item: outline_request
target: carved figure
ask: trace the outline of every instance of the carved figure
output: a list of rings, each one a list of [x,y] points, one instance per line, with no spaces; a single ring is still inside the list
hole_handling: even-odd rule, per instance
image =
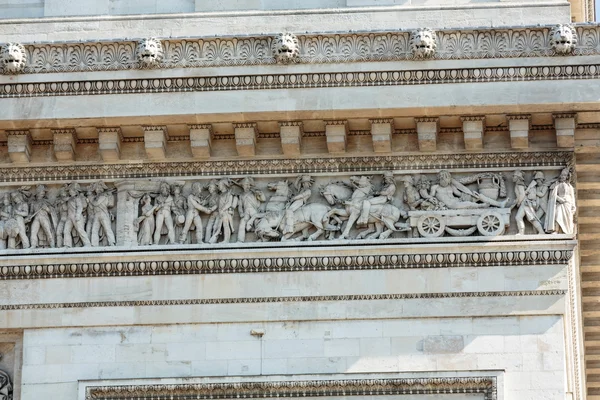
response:
[[[111,224],[111,215],[108,209],[114,207],[114,197],[112,193],[102,181],[98,181],[93,186],[96,196],[92,199],[93,215],[88,215],[88,218],[92,218],[92,233],[91,244],[94,246],[99,246],[101,235],[105,237],[108,246],[115,246],[115,238]]]
[[[573,186],[569,183],[570,171],[568,167],[562,170],[557,181],[551,185],[547,211],[544,228],[547,233],[560,233],[561,231],[566,234],[574,234],[574,215],[576,208],[574,190]]]
[[[86,222],[85,226],[86,232],[89,238],[93,237],[92,236],[92,231],[93,217],[94,211],[93,200],[95,196],[94,189],[94,185],[90,184],[87,188],[85,197],[86,205],[84,213],[86,217]]]
[[[536,182],[536,187],[537,205],[536,214],[539,220],[543,221],[542,217],[546,214],[548,203],[549,183],[546,182],[544,173],[541,171],[536,171],[533,178]]]
[[[209,194],[206,200],[206,207],[215,210],[210,213],[209,219],[206,224],[205,233],[204,237],[206,241],[211,240],[214,224],[218,217],[218,213],[217,208],[219,196],[218,189],[218,182],[214,179],[209,182],[207,189]]]
[[[425,177],[421,177],[418,183],[418,188],[420,197],[422,198],[422,202],[420,204],[420,210],[447,210],[447,207],[436,198],[430,195],[431,187],[431,181]]]
[[[273,56],[278,63],[286,64],[298,61],[299,55],[299,46],[298,39],[296,35],[292,33],[281,33],[273,38],[272,43],[272,50]]]
[[[0,52],[0,60],[3,70],[4,74],[16,74],[22,72],[25,68],[27,57],[24,46],[18,43],[8,43],[1,47]]]
[[[414,180],[412,176],[406,175],[401,178],[401,180],[404,184],[405,189],[403,195],[403,201],[409,206],[410,210],[417,210],[420,206],[423,201],[419,193],[419,191],[414,185]]]
[[[163,46],[160,40],[156,38],[147,38],[140,41],[137,46],[136,51],[136,55],[138,61],[142,67],[150,67],[158,65],[162,61],[164,54]]]
[[[171,196],[171,192],[169,184],[165,182],[161,182],[160,185],[159,193],[155,200],[156,210],[155,228],[154,237],[154,244],[158,245],[160,242],[161,235],[167,233],[168,243],[175,244],[175,233],[173,220],[171,211],[173,206],[173,197]]]
[[[284,233],[284,228],[283,224],[286,217],[286,208],[289,204],[289,181],[283,181],[273,182],[268,184],[269,189],[275,191],[275,195],[271,196],[266,205],[266,210],[259,221],[256,230],[257,235],[261,240],[266,241],[279,238],[283,241],[291,239],[297,232],[302,232],[302,236],[298,238],[300,240],[305,239],[310,241],[318,239],[325,231],[334,231],[340,228],[330,225],[328,214],[331,208],[325,205],[317,203],[305,204],[295,210],[292,216],[294,222],[291,231]],[[316,228],[315,232],[310,235],[310,228]]]
[[[12,215],[12,206],[9,194],[5,194],[2,198],[2,206],[0,209],[0,249],[7,249],[7,240],[9,237],[9,226],[8,221]],[[15,232],[14,236],[15,236],[19,233]]]
[[[558,54],[564,55],[571,53],[575,50],[578,40],[577,33],[575,29],[572,25],[564,24],[560,24],[553,27],[550,31],[549,37],[550,43],[550,47]]]
[[[321,192],[331,206],[337,203],[343,204],[345,208],[334,208],[327,213],[325,220],[336,217],[347,222],[339,239],[344,239],[348,238],[350,231],[362,211],[363,201],[369,197],[372,192],[371,177],[363,176],[352,176],[350,179],[353,190],[349,198],[340,198],[339,195],[343,195],[348,185],[336,183],[326,186]],[[374,205],[369,215],[368,223],[374,226],[369,226],[367,232],[361,232],[357,238],[361,238],[366,237],[370,239],[378,238],[383,239],[388,238],[393,232],[400,231],[404,231],[409,229],[405,223],[398,222],[401,217],[407,217],[406,212],[390,204]],[[371,233],[374,229],[375,233]]]
[[[244,177],[239,184],[243,188],[243,193],[239,196],[238,211],[241,219],[239,223],[237,241],[244,243],[247,231],[252,231],[254,222],[257,217],[261,203],[265,202],[266,200],[264,193],[260,190],[255,188],[254,178],[250,177]]]
[[[0,370],[0,400],[13,400],[13,387],[11,379],[9,375],[5,371]]]
[[[284,234],[293,233],[295,223],[294,216],[296,211],[306,204],[312,195],[312,185],[315,181],[308,175],[300,175],[293,184],[299,193],[290,199],[291,205],[290,203],[285,212],[285,222],[283,232]]]
[[[517,211],[515,218],[518,230],[518,235],[523,235],[525,232],[525,216],[537,231],[539,234],[544,234],[544,230],[540,221],[536,214],[537,202],[537,198],[536,189],[537,183],[534,179],[526,188],[524,177],[521,171],[518,170],[513,173],[513,181],[515,184],[514,191],[515,189]]]
[[[196,238],[196,243],[201,244],[203,241],[203,227],[200,212],[210,214],[218,207],[215,205],[209,208],[204,205],[205,201],[201,198],[202,186],[200,182],[193,182],[191,192],[187,197],[187,213],[185,217],[185,223],[179,238],[179,243],[183,244],[186,240],[188,231],[193,227],[195,228]]]
[[[210,239],[209,243],[216,243],[221,235],[223,236],[223,243],[229,243],[231,235],[234,231],[233,220],[234,211],[237,206],[237,199],[231,191],[231,180],[228,178],[223,178],[218,182],[219,196],[217,205],[218,215],[214,225],[212,237]]]
[[[46,185],[38,185],[35,190],[35,196],[30,205],[31,211],[31,216],[28,218],[32,220],[30,231],[30,242],[31,248],[37,248],[39,243],[40,229],[41,228],[45,237],[44,239],[50,248],[54,248],[56,244],[55,237],[54,228],[58,223],[58,217],[52,203],[46,198],[47,190]]]
[[[469,209],[484,208],[492,206],[502,208],[507,204],[509,200],[499,201],[494,200],[482,194],[472,191],[458,181],[453,179],[451,175],[448,171],[440,171],[438,175],[439,180],[439,184],[432,186],[430,195],[436,198],[450,209]],[[464,201],[460,198],[464,195],[468,195],[482,202]],[[460,196],[458,198],[454,196]]]
[[[137,237],[138,245],[143,246],[152,244],[154,229],[155,231],[155,226],[154,215],[156,207],[152,203],[152,197],[147,193],[142,196],[140,202],[142,205],[141,210],[141,214],[134,222],[134,228],[138,233]]]
[[[396,191],[396,187],[394,179],[394,174],[388,171],[383,174],[383,179],[384,185],[381,191],[377,195],[376,197],[370,198],[363,201],[362,211],[360,216],[356,223],[359,225],[366,225],[368,221],[371,205],[380,205],[390,203],[393,199]]]
[[[69,197],[67,203],[67,218],[64,225],[63,240],[63,245],[66,247],[73,247],[72,231],[74,230],[80,239],[84,247],[90,246],[91,243],[85,229],[85,221],[83,214],[85,202],[85,198],[81,194],[81,189],[79,183],[74,182],[70,184],[69,183],[68,192]]]
[[[11,219],[15,222],[18,235],[17,235],[20,240],[22,248],[26,249],[30,247],[30,243],[27,234],[26,224],[26,220],[29,215],[29,206],[25,201],[23,193],[19,190],[11,193],[11,199],[13,204],[12,215]],[[13,246],[9,245],[9,248],[16,248],[16,245]],[[9,243],[11,241],[9,236]]]
[[[58,223],[56,227],[56,243],[59,248],[64,246],[65,227],[68,216],[68,202],[69,198],[68,189],[68,185],[63,185],[59,190],[55,206],[58,214]],[[71,235],[71,231],[67,234]]]
[[[431,57],[435,53],[437,45],[436,33],[434,30],[427,28],[423,28],[412,31],[410,35],[409,47],[414,57],[422,59]]]

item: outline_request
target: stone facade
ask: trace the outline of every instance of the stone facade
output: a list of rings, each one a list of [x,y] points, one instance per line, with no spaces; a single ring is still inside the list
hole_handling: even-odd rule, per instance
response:
[[[141,1],[62,2],[46,0],[34,5],[0,4],[13,17],[53,17],[42,19],[0,20],[0,294],[0,400],[29,400],[41,398],[122,400],[159,399],[374,397],[402,400],[442,399],[446,400],[597,399],[596,342],[595,267],[579,268],[595,262],[597,162],[600,27],[594,24],[568,25],[572,17],[585,21],[590,5],[582,3],[437,4],[441,10],[391,1],[265,2],[173,2],[146,7]]]

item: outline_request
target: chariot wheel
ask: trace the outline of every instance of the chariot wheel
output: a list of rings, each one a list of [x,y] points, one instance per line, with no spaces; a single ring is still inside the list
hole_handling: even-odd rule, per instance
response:
[[[420,217],[417,222],[417,228],[421,236],[428,238],[439,237],[443,235],[445,231],[446,224],[443,218],[437,215],[431,214],[427,214]]]
[[[505,226],[501,215],[494,211],[488,211],[480,216],[477,222],[477,226],[479,233],[485,236],[498,236],[503,234],[505,230]]]

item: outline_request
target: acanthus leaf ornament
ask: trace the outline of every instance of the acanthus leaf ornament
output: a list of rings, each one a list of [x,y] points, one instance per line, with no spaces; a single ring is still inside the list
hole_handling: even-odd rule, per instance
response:
[[[24,71],[27,60],[27,56],[25,48],[22,44],[16,43],[7,43],[1,47],[0,52],[0,61],[2,68],[3,74],[16,74],[20,73]]]

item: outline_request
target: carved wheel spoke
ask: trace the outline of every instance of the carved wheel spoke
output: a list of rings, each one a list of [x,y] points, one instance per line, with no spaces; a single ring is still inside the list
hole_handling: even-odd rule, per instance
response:
[[[481,216],[478,220],[477,225],[479,233],[485,236],[496,236],[500,235],[504,233],[505,228],[502,216],[498,213],[494,211],[488,211]]]
[[[434,215],[424,215],[419,218],[417,224],[417,228],[422,237],[438,237],[443,235],[445,228],[445,222],[440,216]]]

